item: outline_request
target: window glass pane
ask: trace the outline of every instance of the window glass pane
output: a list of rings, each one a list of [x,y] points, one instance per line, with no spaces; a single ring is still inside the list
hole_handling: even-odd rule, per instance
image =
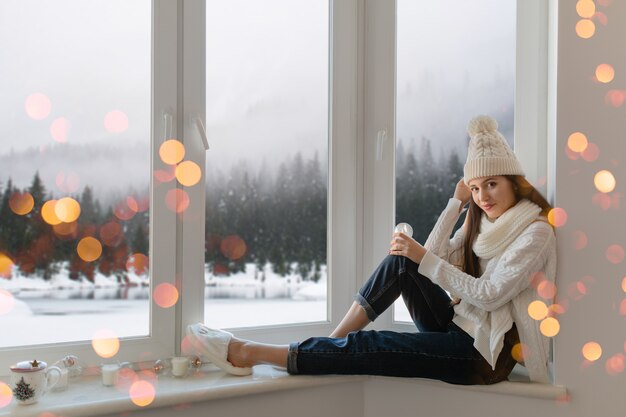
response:
[[[434,1],[397,0],[397,82],[396,213],[396,221],[412,224],[416,241],[424,243],[436,220],[452,195],[457,181],[462,177],[468,139],[466,128],[469,119],[480,114],[487,114],[496,118],[501,132],[512,146],[514,115],[516,0],[478,0],[469,2],[462,0]],[[407,321],[411,320],[402,302],[396,302],[395,320]]]
[[[89,340],[100,330],[108,330],[119,337],[147,335],[149,331],[149,276],[147,271],[150,167],[151,2],[147,0],[94,0],[87,2],[76,0],[37,1],[29,0],[0,1],[0,103],[2,143],[0,150],[0,284],[0,347]]]
[[[207,158],[205,321],[215,327],[243,327],[276,324],[323,321],[327,318],[327,278],[326,274],[327,218],[328,81],[329,7],[327,2],[316,0],[235,0],[231,1],[209,0],[207,4],[207,131],[211,145]]]

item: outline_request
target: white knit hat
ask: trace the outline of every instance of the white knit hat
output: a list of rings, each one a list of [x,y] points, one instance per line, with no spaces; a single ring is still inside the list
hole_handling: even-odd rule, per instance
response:
[[[481,177],[505,175],[525,175],[519,161],[501,133],[497,131],[498,125],[496,120],[488,116],[477,116],[470,121],[468,125],[467,131],[470,137],[467,159],[464,169],[464,181],[466,185],[473,179]]]

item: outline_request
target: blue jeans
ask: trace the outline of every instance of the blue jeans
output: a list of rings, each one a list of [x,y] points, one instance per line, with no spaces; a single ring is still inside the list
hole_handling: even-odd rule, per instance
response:
[[[491,384],[506,379],[515,364],[510,352],[517,339],[517,332],[514,326],[507,334],[504,347],[494,370],[473,346],[473,338],[452,322],[454,312],[450,298],[445,291],[418,272],[418,264],[403,256],[387,256],[354,298],[365,310],[370,320],[374,320],[391,305],[401,295],[419,332],[415,333],[402,333],[390,331],[361,331],[353,332],[342,338],[316,337],[290,344],[287,371],[293,374],[358,374],[431,378],[455,384]]]

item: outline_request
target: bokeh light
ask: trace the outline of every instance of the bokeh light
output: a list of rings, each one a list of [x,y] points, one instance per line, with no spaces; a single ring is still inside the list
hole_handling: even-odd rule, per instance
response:
[[[57,201],[54,208],[55,213],[58,219],[66,223],[70,223],[75,221],[79,218],[81,210],[80,205],[76,200],[70,197],[66,197],[58,200]]]
[[[129,122],[128,117],[125,113],[119,110],[114,110],[107,113],[104,118],[104,125],[105,129],[111,133],[120,133],[125,131],[128,127]]]
[[[574,152],[578,152],[579,153],[584,151],[588,147],[588,142],[587,138],[583,133],[579,132],[573,132],[568,138],[567,145],[570,150]]]
[[[220,249],[223,255],[229,259],[234,261],[239,259],[243,257],[247,250],[247,246],[244,240],[240,237],[236,235],[231,235],[224,238],[220,243]]]
[[[595,13],[595,5],[593,1],[591,0],[579,0],[576,5],[576,10],[579,16],[583,18],[591,18]]]
[[[100,241],[93,237],[89,236],[81,239],[77,246],[77,252],[79,256],[83,261],[87,262],[91,262],[97,260],[100,256],[102,252],[102,246]]]
[[[529,357],[530,351],[527,345],[521,343],[517,343],[512,347],[511,351],[511,355],[516,361],[520,363],[525,361]]]
[[[45,222],[51,225],[56,225],[61,223],[61,220],[57,217],[55,207],[57,203],[57,200],[49,200],[44,203],[41,209],[41,216]]]
[[[153,293],[153,298],[155,303],[160,307],[165,308],[169,308],[173,306],[177,303],[179,297],[179,293],[176,287],[169,283],[162,283],[157,285]]]
[[[0,277],[4,277],[7,278],[11,276],[14,263],[12,259],[4,253],[0,252]]]
[[[614,355],[607,359],[605,366],[606,372],[610,375],[616,375],[624,372],[625,362],[625,357],[623,353],[619,353]]]
[[[15,299],[12,293],[7,290],[0,288],[0,316],[10,313],[13,309],[15,305]]]
[[[174,212],[179,213],[184,212],[188,208],[190,203],[190,199],[188,195],[184,190],[178,189],[170,189],[166,194],[165,202],[168,209]]]
[[[202,173],[200,168],[195,162],[191,161],[184,161],[176,166],[175,171],[175,175],[180,184],[188,187],[192,186],[196,184],[200,181]]]
[[[77,237],[78,231],[78,222],[72,222],[70,223],[61,223],[53,226],[53,231],[57,237],[67,239],[73,239]]]
[[[605,95],[605,103],[613,107],[617,108],[622,106],[626,98],[626,92],[616,89],[610,89]]]
[[[136,215],[136,210],[133,210],[133,207],[130,207],[126,198],[116,204],[114,207],[114,215],[120,220],[124,221],[132,219]],[[136,207],[136,203],[132,206]]]
[[[528,305],[528,313],[533,319],[538,321],[544,319],[548,314],[548,308],[544,302],[539,300],[535,300]]]
[[[593,17],[593,19],[594,19],[602,25],[605,26],[608,24],[608,18],[606,14],[600,11],[596,11],[596,12]]]
[[[625,292],[626,292],[626,278],[625,276],[622,280],[621,285],[622,290]]]
[[[620,304],[620,308],[619,309],[620,315],[626,315],[626,298],[622,299],[622,300]]]
[[[540,326],[540,330],[543,335],[547,337],[551,337],[555,336],[559,333],[560,329],[560,325],[557,319],[553,317],[548,317],[541,321]]]
[[[120,244],[124,237],[122,227],[117,221],[109,221],[100,227],[99,234],[102,241],[105,245],[110,247],[114,247]]]
[[[137,201],[133,196],[130,196],[126,197],[126,203],[128,207],[129,207],[131,211],[135,212],[135,213],[139,211],[139,206]]]
[[[583,159],[588,162],[593,162],[597,160],[599,156],[600,152],[599,148],[595,143],[589,142],[587,148],[582,152],[580,154]]]
[[[580,230],[577,230],[573,232],[573,236],[574,246],[576,250],[581,250],[585,248],[587,246],[588,242],[588,238],[586,233]]]
[[[11,403],[12,399],[12,389],[5,383],[0,381],[0,409],[5,407]]]
[[[583,345],[582,350],[582,354],[585,359],[591,362],[598,360],[602,354],[602,349],[600,345],[596,342],[588,342]]]
[[[129,390],[129,394],[132,402],[139,407],[143,407],[147,406],[153,402],[155,397],[155,388],[151,383],[147,381],[139,380],[132,384]]]
[[[587,287],[585,283],[581,281],[577,281],[575,284],[577,290],[581,295],[585,295],[587,292]]]
[[[563,304],[555,303],[549,306],[550,314],[552,316],[555,314],[564,314],[566,311],[565,305]]]
[[[582,19],[577,22],[575,29],[577,34],[580,38],[587,39],[591,38],[595,32],[595,25],[592,20],[586,19]]]
[[[563,208],[555,207],[549,211],[548,216],[548,220],[551,225],[555,227],[561,227],[566,224],[568,217],[567,212]]]
[[[126,269],[133,272],[138,275],[143,275],[147,273],[149,266],[149,257],[141,253],[135,253],[130,255],[126,263]]]
[[[175,166],[171,165],[173,166],[169,166],[165,168],[167,169],[159,169],[154,171],[154,177],[157,182],[162,183],[167,183],[173,181],[175,177]]]
[[[611,172],[607,170],[601,170],[596,173],[594,177],[594,184],[598,191],[603,193],[607,193],[611,192],[615,189],[616,183],[615,178]]]
[[[52,137],[56,142],[61,143],[66,143],[67,139],[68,133],[71,127],[69,121],[65,118],[61,117],[54,120],[51,124],[50,129],[50,133]]]
[[[185,148],[183,144],[179,141],[175,139],[169,139],[162,144],[159,149],[159,154],[161,159],[165,164],[170,165],[175,165],[182,161],[185,155]]]
[[[601,64],[596,67],[595,74],[596,78],[599,82],[606,83],[611,82],[614,78],[615,73],[614,72],[614,68],[609,64]]]
[[[539,284],[537,288],[537,292],[540,296],[541,297],[547,300],[550,300],[554,298],[556,294],[557,290],[556,285],[550,281],[546,280],[544,280]]]
[[[114,356],[118,353],[120,345],[120,341],[116,334],[112,330],[108,329],[102,329],[95,332],[92,337],[92,346],[94,350],[100,357],[105,358],[110,358]]]
[[[22,192],[16,191],[10,197],[9,201],[9,205],[11,209],[15,214],[20,215],[25,215],[31,212],[34,206],[34,201],[33,197],[30,193],[26,192]]]
[[[28,96],[25,103],[25,108],[27,115],[31,118],[35,120],[42,120],[48,117],[51,111],[51,102],[49,98],[45,95],[41,93],[35,93]]]
[[[605,253],[606,259],[613,264],[618,264],[622,262],[624,258],[624,250],[622,246],[617,244],[613,244],[608,247]]]

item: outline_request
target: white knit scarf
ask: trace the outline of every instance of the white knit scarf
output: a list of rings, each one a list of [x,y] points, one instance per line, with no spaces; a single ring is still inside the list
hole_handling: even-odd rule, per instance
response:
[[[491,259],[508,247],[518,236],[524,229],[537,219],[541,209],[539,206],[527,199],[522,199],[514,206],[497,218],[495,222],[490,222],[486,214],[483,213],[480,226],[480,231],[473,245],[473,251],[479,258],[486,259]]]

